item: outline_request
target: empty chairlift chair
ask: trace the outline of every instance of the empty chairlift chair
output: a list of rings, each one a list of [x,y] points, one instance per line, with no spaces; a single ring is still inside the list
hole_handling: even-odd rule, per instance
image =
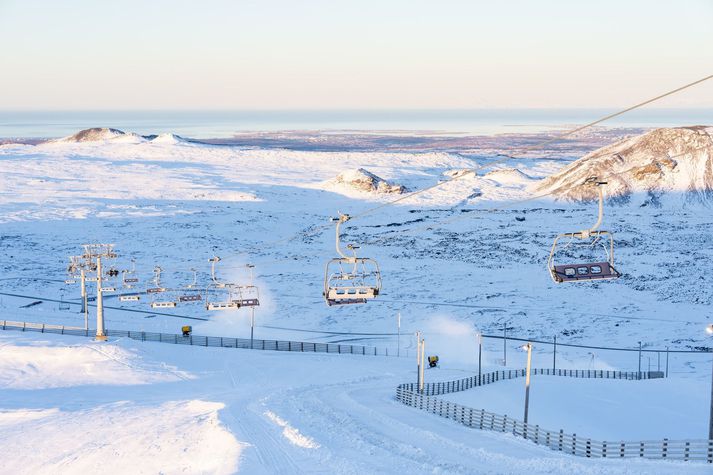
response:
[[[217,277],[215,268],[217,263],[221,260],[217,255],[209,260],[211,263],[211,273],[212,283],[206,290],[206,302],[205,306],[206,310],[213,311],[236,310],[240,308],[240,304],[235,296],[236,294],[233,284],[220,281]]]
[[[555,238],[548,261],[548,269],[554,282],[558,283],[567,282],[576,282],[619,278],[622,274],[614,267],[614,242],[612,233],[608,231],[599,229],[603,219],[603,192],[602,187],[607,182],[601,182],[595,177],[591,177],[584,183],[588,185],[597,186],[599,201],[598,221],[589,229],[571,233],[560,234]],[[556,259],[558,253],[568,249],[572,244],[585,245],[589,248],[602,248],[606,259],[590,262],[586,261],[582,262],[561,264]],[[559,241],[564,238],[569,238],[568,244],[562,246]]]
[[[339,218],[335,218],[336,223],[336,250],[340,257],[334,258],[328,261],[325,267],[324,287],[323,295],[328,306],[352,304],[362,304],[377,297],[381,290],[381,276],[378,264],[375,260],[368,258],[360,258],[355,254],[358,247],[350,244],[346,248],[354,255],[348,256],[342,251],[340,243],[340,225],[350,219],[349,215],[340,214]]]

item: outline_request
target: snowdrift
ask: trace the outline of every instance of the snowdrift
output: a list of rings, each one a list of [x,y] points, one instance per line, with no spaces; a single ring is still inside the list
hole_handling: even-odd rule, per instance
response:
[[[543,180],[536,188],[537,193],[552,193],[557,199],[573,201],[585,201],[595,199],[597,191],[594,187],[582,185],[588,177],[595,176],[608,182],[605,190],[608,197],[625,200],[635,193],[643,193],[655,200],[670,192],[683,197],[684,202],[711,202],[713,195],[713,127],[692,126],[657,129],[639,136],[622,140],[589,153],[557,173]]]

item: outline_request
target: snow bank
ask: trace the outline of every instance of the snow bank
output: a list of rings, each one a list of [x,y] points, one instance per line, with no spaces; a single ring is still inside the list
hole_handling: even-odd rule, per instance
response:
[[[0,388],[9,389],[40,389],[102,384],[109,385],[129,385],[173,381],[188,377],[188,375],[172,371],[168,368],[153,368],[143,363],[137,355],[116,346],[104,346],[91,344],[71,346],[46,346],[42,342],[32,345],[20,345],[8,344],[3,346],[0,355]]]
[[[127,401],[97,406],[89,410],[68,411],[53,409],[29,410],[0,410],[0,442],[9,456],[3,457],[2,472],[17,474],[57,473],[82,475],[102,471],[118,474],[154,473],[219,474],[235,473],[243,446],[219,423],[218,412],[224,404],[199,400],[168,401],[157,406],[149,407]]]

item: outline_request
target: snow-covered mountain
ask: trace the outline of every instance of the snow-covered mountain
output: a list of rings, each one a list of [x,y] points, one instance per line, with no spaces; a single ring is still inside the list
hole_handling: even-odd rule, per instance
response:
[[[94,142],[114,139],[126,135],[123,131],[113,128],[109,128],[93,127],[95,128],[84,129],[70,136],[59,139],[58,142]]]
[[[691,126],[690,127],[660,128],[636,137],[625,139],[590,153],[539,183],[535,191],[539,193],[550,193],[558,199],[577,201],[596,198],[596,188],[584,184],[586,179],[593,176],[608,182],[605,191],[609,198],[628,200],[632,194],[641,193],[646,195],[646,202],[657,203],[665,194],[671,194],[685,202],[709,202],[713,197],[713,127]]]

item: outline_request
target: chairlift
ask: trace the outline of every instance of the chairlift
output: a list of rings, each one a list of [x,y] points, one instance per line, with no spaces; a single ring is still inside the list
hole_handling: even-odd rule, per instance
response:
[[[349,244],[346,248],[354,255],[348,256],[342,251],[340,241],[340,230],[341,224],[346,222],[350,219],[350,215],[340,214],[338,218],[332,218],[336,223],[336,250],[340,257],[329,260],[325,266],[325,274],[323,295],[328,306],[352,304],[363,304],[379,295],[381,288],[381,275],[377,261],[370,258],[359,258],[356,254],[357,245]]]
[[[167,288],[161,286],[161,278],[162,268],[159,266],[154,266],[154,276],[152,280],[156,287],[147,288],[146,291],[147,294],[155,293],[159,293],[166,292]]]
[[[245,268],[249,270],[250,277],[249,284],[245,285],[237,285],[238,299],[241,307],[252,307],[259,306],[259,289],[254,283],[254,277],[253,273],[254,265],[246,263]]]
[[[134,287],[139,281],[138,277],[136,276],[135,265],[135,259],[131,259],[132,265],[131,270],[122,270],[122,287],[129,289]]]
[[[239,300],[236,296],[236,291],[235,287],[229,284],[224,284],[223,287],[217,287],[213,285],[208,288],[206,292],[206,310],[238,310],[241,305]],[[218,297],[220,293],[224,297]]]
[[[172,308],[176,307],[176,302],[170,299],[158,300],[157,294],[161,294],[166,292],[169,290],[161,285],[161,278],[162,268],[159,266],[155,266],[154,271],[154,275],[153,282],[156,286],[152,288],[147,288],[146,293],[148,294],[152,294],[152,300],[150,303],[151,308]]]
[[[79,261],[79,256],[70,256],[70,263],[67,268],[67,277],[64,282],[66,284],[76,284],[80,266]]]
[[[178,297],[178,301],[182,303],[188,303],[201,301],[204,299],[199,292],[195,292],[193,293],[184,293]],[[191,290],[196,289],[197,285],[197,272],[195,269],[191,269],[193,274],[193,278],[192,282],[185,287],[186,290]]]
[[[58,310],[63,311],[71,310],[70,309],[70,303],[64,300],[64,291],[63,291],[61,292],[60,293],[60,300],[58,304]]]
[[[599,229],[603,219],[603,187],[607,182],[599,181],[597,177],[590,177],[584,184],[597,186],[599,199],[598,218],[597,222],[589,229],[577,232],[560,234],[556,237],[552,246],[547,265],[552,279],[555,283],[615,279],[619,278],[622,274],[614,267],[614,245],[613,234],[608,231]],[[591,262],[560,264],[555,261],[555,257],[558,251],[558,244],[563,237],[570,239],[565,246],[559,246],[561,251],[567,250],[573,245],[585,246],[590,249],[601,247],[606,255],[606,260]]]
[[[209,259],[211,266],[211,278],[212,282],[206,290],[206,310],[236,310],[240,308],[240,303],[236,295],[236,290],[234,285],[219,280],[216,275],[216,264],[221,261],[221,257],[215,256]]]

